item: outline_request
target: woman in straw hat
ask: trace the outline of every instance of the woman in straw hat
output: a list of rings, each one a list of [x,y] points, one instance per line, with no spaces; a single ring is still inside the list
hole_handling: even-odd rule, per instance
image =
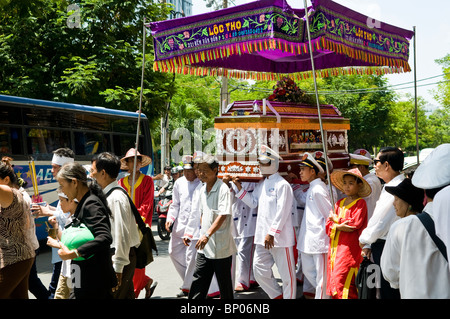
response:
[[[358,297],[355,281],[356,275],[360,264],[362,260],[361,251],[359,244],[359,238],[360,234],[367,224],[367,205],[363,198],[371,194],[371,187],[363,177],[357,168],[347,171],[334,171],[331,175],[331,181],[334,186],[347,196],[335,203],[334,212],[330,212],[329,218],[326,224],[326,231],[330,239],[328,258],[327,281],[327,294],[336,299],[357,299]]]

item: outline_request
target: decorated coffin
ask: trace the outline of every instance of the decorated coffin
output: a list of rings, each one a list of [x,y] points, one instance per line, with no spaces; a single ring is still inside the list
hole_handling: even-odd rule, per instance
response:
[[[292,102],[271,101],[270,100],[237,101],[230,104],[223,110],[221,116],[215,118],[217,150],[216,154],[220,162],[219,177],[226,175],[237,176],[244,180],[258,180],[262,178],[257,160],[261,145],[267,145],[278,152],[283,159],[280,163],[279,172],[283,175],[291,174],[294,179],[299,177],[299,163],[302,156],[305,152],[323,152],[323,143],[325,142],[328,156],[334,168],[347,168],[349,162],[347,132],[350,128],[350,123],[348,119],[344,118],[337,108],[331,105],[320,105],[325,141],[322,140],[317,106]]]

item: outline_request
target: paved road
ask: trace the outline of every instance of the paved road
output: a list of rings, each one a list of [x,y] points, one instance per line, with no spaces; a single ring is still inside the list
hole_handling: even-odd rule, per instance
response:
[[[175,269],[171,260],[168,254],[168,245],[169,241],[164,241],[160,239],[157,233],[156,224],[154,220],[152,227],[153,233],[158,247],[159,253],[151,264],[146,267],[146,274],[158,282],[158,284],[152,297],[152,299],[169,299],[176,298],[182,281]],[[37,264],[38,276],[46,287],[48,287],[51,277],[52,270],[51,257],[51,250],[47,247],[42,247],[40,253],[37,258]],[[235,299],[268,299],[268,297],[260,287],[247,292],[235,293]],[[301,285],[299,285],[297,291],[298,299],[301,295]],[[140,293],[139,298],[144,298],[145,290]],[[276,278],[279,278],[278,274],[275,266],[274,273]],[[34,300],[34,296],[30,293],[30,298]]]

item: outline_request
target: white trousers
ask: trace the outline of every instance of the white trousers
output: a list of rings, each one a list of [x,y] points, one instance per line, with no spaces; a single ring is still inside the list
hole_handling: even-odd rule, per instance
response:
[[[308,281],[310,285],[315,288],[315,299],[327,299],[326,292],[326,281],[327,253],[317,254],[309,254],[301,252],[301,256],[302,268],[304,275]]]
[[[197,240],[192,240],[189,245],[190,246],[185,246],[181,237],[171,236],[168,249],[169,255],[173,263],[176,270],[180,276],[183,281],[180,288],[182,291],[189,292],[192,282],[195,269],[197,249],[195,247]],[[209,289],[208,295],[214,296],[218,294],[219,290],[217,280],[215,276],[214,276]]]
[[[258,283],[271,299],[283,297],[283,299],[296,299],[296,291],[297,287],[296,282],[295,264],[293,251],[293,247],[274,247],[270,249],[265,249],[263,245],[256,244],[253,265],[253,269],[255,278]],[[274,264],[277,266],[282,282],[282,289],[274,277],[272,268]]]
[[[242,286],[247,289],[250,287],[250,283],[256,280],[255,279],[253,273],[253,259],[255,246],[253,242],[254,240],[254,236],[249,236],[251,237],[236,238],[235,241],[237,249],[236,262],[236,282]]]

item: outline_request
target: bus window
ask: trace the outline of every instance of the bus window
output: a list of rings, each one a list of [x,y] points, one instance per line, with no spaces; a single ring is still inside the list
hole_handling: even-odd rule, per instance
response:
[[[75,155],[92,155],[107,151],[111,151],[110,143],[109,134],[96,133],[82,132],[74,132],[75,142]]]
[[[116,155],[121,156],[125,155],[127,151],[131,148],[134,148],[136,141],[136,137],[131,135],[120,135],[116,134],[118,135],[113,135],[113,138],[114,152]],[[141,137],[140,135],[139,144],[140,146],[137,148],[140,150],[142,149],[143,141],[142,135]]]
[[[136,135],[137,125],[137,121],[132,121],[125,119],[122,118],[112,119],[112,131],[115,132],[125,133],[132,134]],[[142,134],[142,132],[139,133]]]
[[[23,154],[22,141],[22,132],[20,128],[0,128],[0,154],[5,155],[5,154],[12,155],[19,155]]]
[[[76,113],[75,118],[74,128],[81,129],[89,130],[104,131],[109,131],[110,129],[110,122],[108,118],[104,116],[100,115],[87,114],[81,113]]]
[[[22,124],[22,119],[20,115],[21,109],[21,108],[16,107],[12,107],[1,105],[0,106],[0,123],[3,124]]]
[[[29,128],[26,130],[27,138],[28,154],[32,154],[37,159],[45,159],[43,160],[51,159],[52,153],[55,150],[59,148],[66,147],[71,148],[70,137],[70,133],[67,131],[55,130],[36,128]]]

